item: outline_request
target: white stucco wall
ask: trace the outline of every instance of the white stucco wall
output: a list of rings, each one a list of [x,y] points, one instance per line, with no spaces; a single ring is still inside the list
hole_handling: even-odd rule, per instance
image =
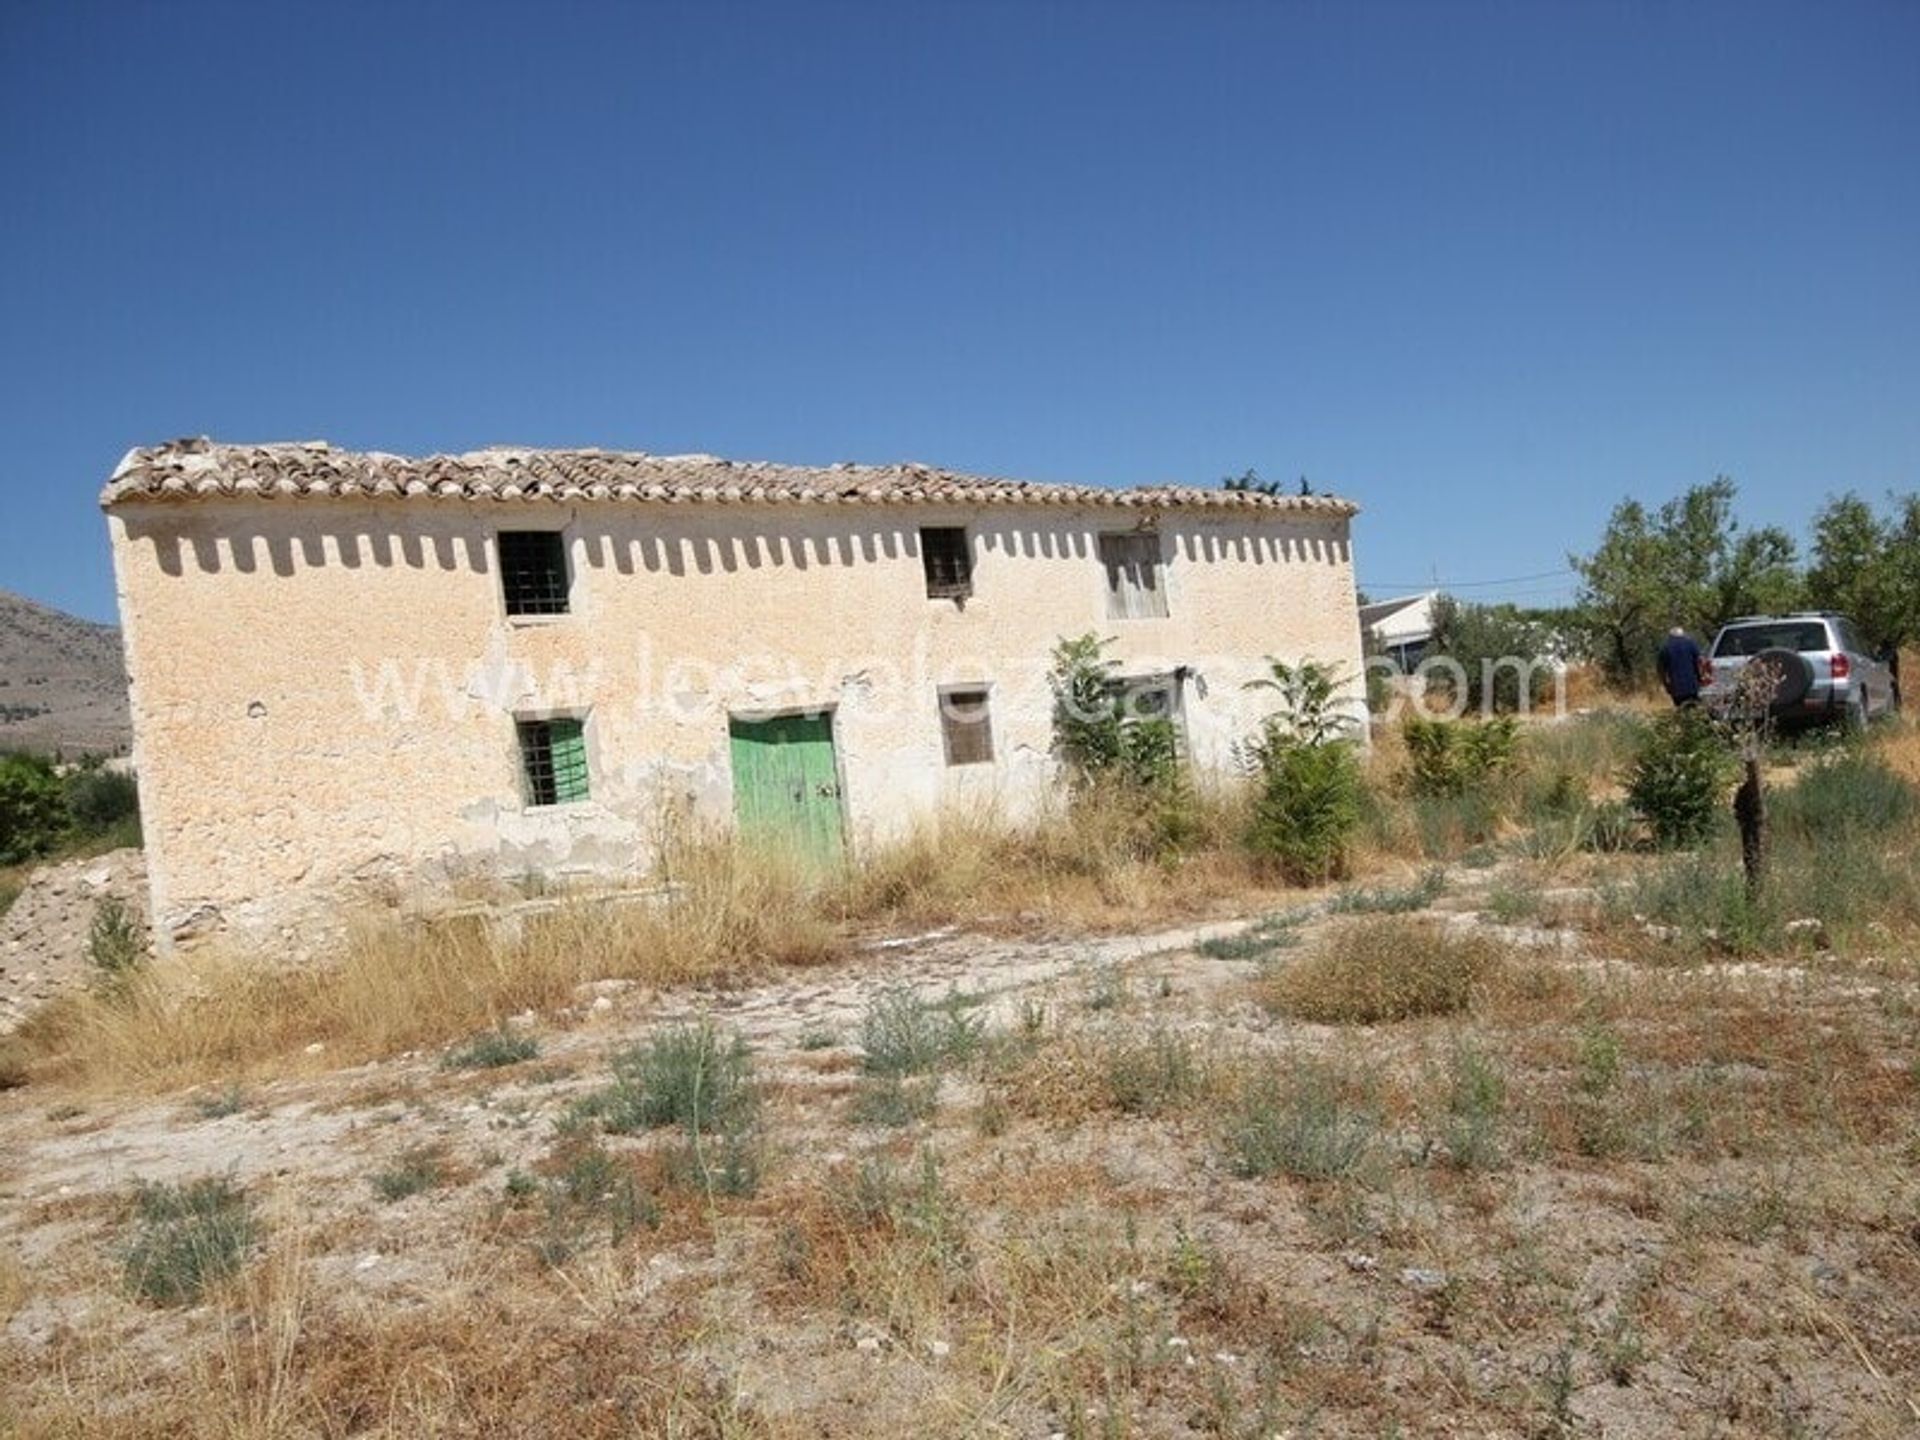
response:
[[[831,706],[851,840],[867,845],[958,799],[1019,810],[1051,777],[1047,654],[1061,636],[1099,632],[1128,672],[1195,667],[1183,698],[1194,763],[1219,767],[1272,701],[1244,688],[1270,653],[1360,668],[1348,522],[1336,517],[1160,511],[1169,617],[1110,621],[1095,536],[1140,525],[1140,511],[912,506],[537,504],[486,501],[122,501],[109,515],[130,673],[135,742],[157,917],[253,930],[292,925],[364,886],[393,897],[465,873],[639,874],[670,806],[719,821],[731,816],[728,713]],[[586,713],[593,797],[579,805],[531,811],[523,802],[514,718],[557,711]],[[499,528],[562,528],[574,571],[571,614],[535,622],[507,618],[493,556]],[[991,684],[996,763],[952,770],[944,765],[936,687],[971,682]],[[921,524],[971,527],[975,594],[963,604],[926,598],[917,542]]]

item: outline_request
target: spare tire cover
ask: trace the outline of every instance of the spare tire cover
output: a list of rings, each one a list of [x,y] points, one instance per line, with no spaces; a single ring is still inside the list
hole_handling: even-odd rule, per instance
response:
[[[1767,666],[1779,677],[1770,706],[1776,711],[1797,705],[1805,699],[1811,688],[1814,677],[1813,667],[1805,657],[1797,652],[1779,647],[1760,651],[1749,662],[1750,667]]]

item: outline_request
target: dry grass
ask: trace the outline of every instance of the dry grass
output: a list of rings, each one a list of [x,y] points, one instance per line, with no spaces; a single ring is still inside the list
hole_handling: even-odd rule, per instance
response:
[[[779,966],[820,964],[837,954],[841,943],[834,926],[815,909],[806,879],[776,862],[715,845],[677,852],[672,896],[658,903],[619,906],[591,901],[564,904],[509,925],[471,916],[435,923],[389,921],[357,927],[335,961],[306,967],[266,966],[256,956],[211,951],[152,967],[113,989],[69,997],[42,1011],[20,1034],[42,1069],[98,1086],[176,1086],[232,1079],[279,1066],[317,1043],[328,1067],[465,1038],[525,1011],[549,1011],[579,1002],[578,987],[602,978],[629,978],[656,985],[737,980]]]
[[[963,920],[972,928],[1018,932],[1044,926],[1098,933],[1126,930],[1146,922],[1215,911],[1224,903],[1242,906],[1267,890],[1240,842],[1247,825],[1246,793],[1237,788],[1200,788],[1160,809],[1123,795],[1096,794],[1052,803],[1032,817],[1013,823],[990,809],[948,812],[922,822],[898,840],[878,848],[846,873],[826,898],[828,911],[849,922],[928,927]]]
[[[1891,768],[1915,785],[1920,785],[1920,715],[1907,714],[1894,724],[1883,728],[1876,741],[1876,750]]]
[[[21,1042],[36,1072],[109,1088],[191,1085],[273,1070],[317,1043],[328,1067],[464,1039],[525,1011],[548,1012],[577,1003],[579,986],[598,979],[625,978],[656,986],[739,983],[777,968],[820,964],[841,954],[848,928],[874,924],[919,927],[967,919],[975,928],[1117,930],[1242,904],[1262,893],[1232,840],[1241,821],[1232,798],[1195,795],[1184,803],[1180,852],[1154,857],[1153,819],[1117,801],[1093,801],[1010,826],[989,815],[943,817],[841,873],[823,877],[715,838],[673,842],[662,863],[667,898],[642,904],[576,899],[509,922],[469,915],[437,922],[377,920],[355,926],[337,957],[311,966],[262,965],[257,955],[208,949],[132,977],[112,990],[71,996],[47,1008],[25,1029]]]
[[[1260,1002],[1275,1013],[1315,1023],[1368,1025],[1465,1012],[1504,979],[1511,960],[1499,942],[1481,934],[1462,934],[1415,917],[1388,915],[1356,919],[1340,924],[1313,950],[1275,963],[1255,985]]]

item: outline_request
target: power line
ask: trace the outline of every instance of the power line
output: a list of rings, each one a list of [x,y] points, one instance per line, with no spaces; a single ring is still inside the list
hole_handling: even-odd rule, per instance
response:
[[[1365,589],[1405,590],[1422,593],[1428,590],[1449,590],[1471,588],[1487,588],[1554,579],[1579,573],[1570,567],[1514,577],[1468,581],[1388,582],[1366,582]]]

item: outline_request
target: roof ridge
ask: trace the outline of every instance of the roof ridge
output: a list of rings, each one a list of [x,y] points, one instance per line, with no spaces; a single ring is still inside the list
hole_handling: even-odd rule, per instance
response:
[[[410,457],[375,451],[340,450],[323,440],[234,444],[196,437],[128,451],[99,497],[103,508],[134,500],[339,497],[706,503],[963,503],[973,505],[1037,504],[1228,510],[1346,517],[1358,512],[1354,503],[1334,496],[1277,495],[1174,484],[1115,487],[970,475],[917,461],[819,466],[732,460],[705,454],[664,455],[593,448],[560,449],[498,445],[464,452]]]

